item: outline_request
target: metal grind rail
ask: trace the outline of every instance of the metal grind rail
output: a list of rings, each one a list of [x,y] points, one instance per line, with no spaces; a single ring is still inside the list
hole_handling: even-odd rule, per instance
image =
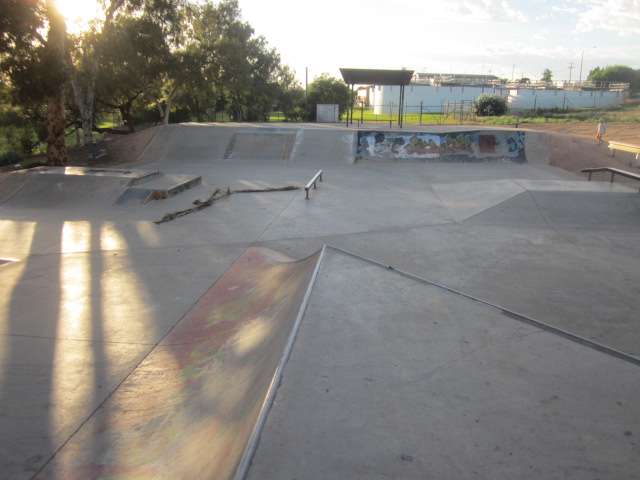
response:
[[[615,175],[619,175],[628,178],[640,181],[640,175],[634,173],[619,169],[610,167],[596,167],[583,169],[580,172],[589,173],[589,177],[588,180],[591,181],[592,173],[597,172],[610,172],[611,176],[610,183],[613,183],[614,177]]]
[[[316,184],[318,181],[323,182],[322,178],[323,170],[319,170],[314,176],[307,184],[305,187],[306,196],[305,199],[309,199],[309,191],[313,185],[313,190],[317,189]]]

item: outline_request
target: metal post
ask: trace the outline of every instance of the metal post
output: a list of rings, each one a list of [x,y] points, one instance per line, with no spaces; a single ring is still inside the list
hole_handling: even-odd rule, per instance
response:
[[[402,90],[403,86],[400,86],[400,94],[398,110],[398,119],[397,123],[400,129],[401,127],[402,129],[402,117],[403,107]]]
[[[353,124],[353,116],[354,100],[355,84],[352,84],[351,93],[351,124]]]

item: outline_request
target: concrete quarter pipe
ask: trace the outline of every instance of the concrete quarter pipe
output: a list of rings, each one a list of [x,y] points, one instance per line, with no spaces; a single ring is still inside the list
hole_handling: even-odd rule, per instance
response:
[[[83,425],[36,478],[41,479],[143,478],[154,479],[222,479],[233,478],[248,445],[270,389],[274,388],[274,377],[313,276],[319,253],[299,262],[283,261],[284,257],[251,247],[233,265],[97,411]]]

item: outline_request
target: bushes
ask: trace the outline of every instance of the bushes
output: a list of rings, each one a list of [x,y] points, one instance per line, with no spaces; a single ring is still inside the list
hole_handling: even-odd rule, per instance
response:
[[[507,111],[507,104],[505,99],[499,95],[495,94],[481,94],[475,102],[475,113],[479,116],[499,116],[504,115]]]
[[[0,154],[0,166],[13,165],[21,162],[24,158],[22,154],[13,151],[10,151]]]

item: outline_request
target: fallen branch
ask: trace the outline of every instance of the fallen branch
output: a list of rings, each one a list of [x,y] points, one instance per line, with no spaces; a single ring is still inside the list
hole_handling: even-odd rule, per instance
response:
[[[238,190],[232,191],[227,187],[225,194],[220,194],[220,189],[218,188],[213,192],[207,200],[195,200],[193,203],[195,206],[185,210],[167,214],[160,220],[153,223],[157,224],[161,224],[203,209],[209,207],[215,202],[222,199],[227,198],[234,193],[251,193],[272,192],[283,191],[300,190],[302,187],[294,186],[288,186],[284,187],[260,189]]]
[[[210,206],[215,202],[224,198],[228,198],[232,193],[228,188],[225,194],[220,194],[220,190],[218,187],[205,201],[199,200],[194,201],[193,203],[195,206],[188,209],[168,214],[167,214],[160,220],[153,223],[159,224],[164,223],[189,214],[197,211],[201,210]]]

